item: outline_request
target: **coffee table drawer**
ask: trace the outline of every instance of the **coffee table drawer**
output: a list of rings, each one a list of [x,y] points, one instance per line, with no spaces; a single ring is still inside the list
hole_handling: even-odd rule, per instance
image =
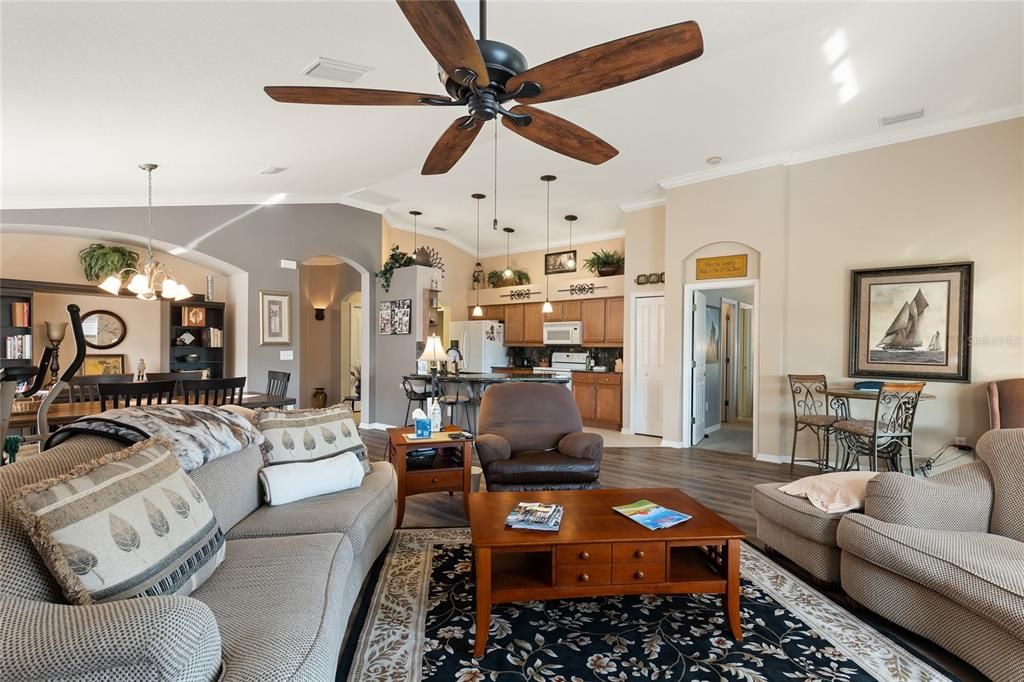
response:
[[[616,564],[612,564],[612,583],[620,585],[629,584],[644,584],[665,582],[665,565],[663,561],[659,563],[639,563],[633,562]]]
[[[557,587],[565,587],[595,585],[608,585],[611,581],[611,566],[607,563],[597,565],[561,565],[557,566],[556,583]]]
[[[406,486],[407,494],[437,490],[446,490],[452,488],[463,488],[463,470],[452,469],[448,470],[406,472]]]
[[[665,558],[665,542],[640,542],[618,543],[614,544],[613,549],[613,560],[616,562],[624,562],[628,561],[639,562],[664,562]]]
[[[607,564],[611,562],[612,550],[611,545],[606,543],[602,544],[589,543],[585,544],[569,544],[556,546],[556,563],[560,566],[570,564]]]

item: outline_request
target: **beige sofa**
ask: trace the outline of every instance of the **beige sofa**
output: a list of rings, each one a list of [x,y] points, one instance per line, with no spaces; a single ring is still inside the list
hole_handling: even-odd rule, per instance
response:
[[[105,438],[82,436],[46,452],[0,468],[0,646],[0,678],[6,682],[43,679],[124,681],[159,680],[189,681],[222,680],[333,680],[350,613],[371,565],[388,544],[395,526],[397,480],[391,465],[377,461],[359,488],[274,507],[261,505],[257,475],[263,460],[255,447],[210,462],[192,472],[191,477],[210,502],[227,538],[226,558],[207,581],[189,597],[149,597],[88,606],[68,606],[20,524],[10,514],[9,493],[25,484],[54,476],[122,446]]]

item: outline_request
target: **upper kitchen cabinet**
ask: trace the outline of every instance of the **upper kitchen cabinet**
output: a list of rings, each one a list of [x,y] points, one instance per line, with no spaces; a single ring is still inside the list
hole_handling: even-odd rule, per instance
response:
[[[584,346],[621,346],[624,338],[624,301],[623,297],[602,299],[589,299],[581,302],[581,317],[583,325],[582,335]]]

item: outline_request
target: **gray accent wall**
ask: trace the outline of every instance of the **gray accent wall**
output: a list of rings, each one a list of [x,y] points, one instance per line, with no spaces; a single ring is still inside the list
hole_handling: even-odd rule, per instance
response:
[[[275,369],[292,372],[289,395],[298,396],[300,377],[299,271],[280,268],[281,258],[301,262],[314,256],[327,255],[336,256],[365,269],[370,275],[369,297],[364,297],[364,310],[376,310],[377,288],[371,278],[380,265],[381,243],[381,220],[378,214],[339,204],[279,204],[265,206],[236,205],[155,207],[153,211],[154,239],[183,246],[200,239],[194,250],[231,264],[248,273],[247,372],[251,388],[262,390],[268,370]],[[146,211],[144,207],[24,209],[0,211],[0,224],[35,226],[47,228],[100,230],[139,237],[146,235]],[[293,344],[289,347],[264,347],[259,344],[259,294],[260,290],[288,292],[292,295],[292,324]],[[363,374],[364,407],[370,412],[364,419],[372,419],[375,410],[376,372]],[[376,368],[375,334],[370,333],[369,366]],[[294,350],[294,360],[282,361],[278,355],[281,350]],[[48,278],[41,273],[38,279]]]

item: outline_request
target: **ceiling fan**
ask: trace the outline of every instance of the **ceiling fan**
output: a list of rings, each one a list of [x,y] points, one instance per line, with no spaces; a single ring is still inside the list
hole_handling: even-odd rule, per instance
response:
[[[405,17],[438,64],[440,78],[450,97],[410,92],[339,87],[269,86],[263,90],[276,101],[290,103],[348,105],[417,105],[467,107],[468,115],[457,118],[435,143],[422,168],[423,175],[445,174],[458,162],[483,127],[483,123],[500,116],[504,126],[523,137],[556,152],[597,166],[614,157],[618,151],[596,135],[533,104],[579,96],[629,83],[696,59],[704,53],[700,27],[691,20],[629,36],[581,50],[529,69],[525,56],[513,46],[486,38],[486,0],[480,2],[480,40],[475,40],[455,0],[396,0]],[[520,102],[509,109],[504,105],[513,100]]]

